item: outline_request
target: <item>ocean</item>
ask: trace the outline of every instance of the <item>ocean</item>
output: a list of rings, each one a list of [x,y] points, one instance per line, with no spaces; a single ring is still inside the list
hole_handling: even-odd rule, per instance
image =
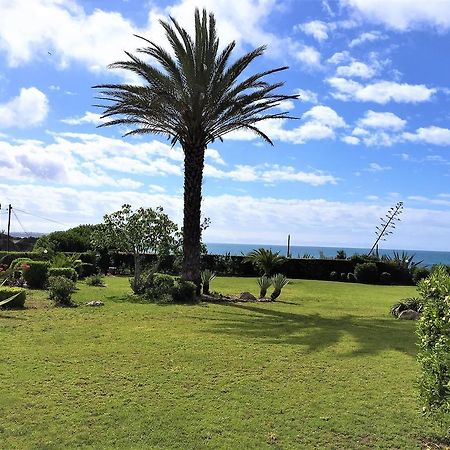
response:
[[[244,244],[214,243],[206,243],[208,253],[223,255],[229,253],[232,255],[245,255],[254,249],[261,248],[271,249],[280,252],[281,255],[286,255],[287,251],[287,245]],[[344,250],[348,257],[356,253],[363,254],[367,254],[370,249],[366,248],[327,247],[313,246],[291,246],[290,250],[292,257],[302,257],[305,253],[318,258],[322,254],[326,257],[335,258],[337,250]],[[400,252],[404,251],[410,255],[414,255],[414,261],[418,262],[422,261],[421,266],[431,266],[435,264],[443,264],[450,265],[450,252],[444,251],[405,250],[387,249],[379,249],[379,255],[387,254],[392,256],[394,251]]]

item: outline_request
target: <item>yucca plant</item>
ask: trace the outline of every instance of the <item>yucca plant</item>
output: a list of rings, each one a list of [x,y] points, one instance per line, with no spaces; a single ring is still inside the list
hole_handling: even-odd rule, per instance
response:
[[[263,298],[266,296],[267,290],[272,284],[272,283],[271,279],[264,275],[257,279],[257,280],[260,290],[259,298]]]
[[[127,60],[114,63],[110,67],[131,72],[141,78],[142,84],[106,84],[95,86],[101,90],[100,98],[105,102],[98,106],[103,109],[103,126],[124,125],[130,129],[125,135],[159,134],[167,136],[173,146],[179,142],[184,153],[184,208],[183,231],[183,261],[182,278],[200,285],[201,215],[202,182],[206,147],[211,143],[236,130],[246,130],[254,133],[273,146],[271,139],[259,127],[261,122],[270,119],[286,119],[291,118],[287,112],[277,112],[272,108],[281,106],[283,100],[297,99],[299,95],[286,95],[277,93],[283,82],[267,82],[267,76],[288,69],[281,67],[251,74],[248,67],[265,52],[264,45],[230,62],[235,42],[220,47],[217,34],[215,16],[195,9],[195,32],[192,37],[175,19],[170,18],[170,22],[160,21],[171,49],[167,51],[157,43],[139,36],[145,46],[137,50],[144,58],[126,52]]]
[[[271,300],[274,301],[278,298],[281,293],[282,289],[289,283],[289,280],[282,274],[275,274],[271,279],[272,284],[274,288],[274,290],[271,295]]]
[[[216,276],[216,274],[210,270],[206,269],[201,272],[201,280],[203,288],[203,294],[205,295],[209,295],[209,288],[210,284],[212,281]]]

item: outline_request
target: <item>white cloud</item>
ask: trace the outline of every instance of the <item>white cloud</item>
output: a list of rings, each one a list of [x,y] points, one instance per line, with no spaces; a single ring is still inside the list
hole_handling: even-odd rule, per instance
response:
[[[317,104],[318,102],[318,94],[310,90],[298,89],[295,92],[295,94],[299,95],[299,101],[305,102],[308,103]]]
[[[35,87],[21,88],[19,96],[13,98],[7,102],[0,104],[0,128],[9,128],[13,127],[22,128],[39,125],[46,119],[49,109],[48,100],[45,94]]]
[[[321,66],[321,54],[313,47],[304,45],[294,52],[294,57],[299,61],[303,63],[308,67],[315,68]]]
[[[331,24],[326,23],[319,20],[315,20],[302,24],[296,25],[293,29],[303,31],[304,33],[311,36],[318,41],[321,42],[328,39],[328,32],[334,28]]]
[[[434,126],[427,127],[418,128],[415,133],[406,132],[401,136],[407,141],[423,143],[445,146],[450,144],[450,129]]]
[[[386,36],[377,31],[373,31],[369,32],[366,32],[362,33],[359,37],[354,39],[350,42],[349,47],[352,48],[356,46],[358,46],[366,42],[371,42],[383,39],[386,39]]]
[[[390,112],[375,112],[370,110],[366,112],[364,117],[358,120],[357,125],[362,128],[366,127],[371,128],[390,129],[394,131],[398,131],[404,128],[407,122],[396,115]]]
[[[430,26],[440,30],[447,30],[450,26],[450,2],[443,0],[340,0],[340,4],[347,7],[360,18],[376,23],[381,23],[392,29],[404,31],[419,27]]]
[[[350,77],[348,78],[357,77],[366,79],[367,78],[371,78],[376,75],[377,71],[372,67],[364,63],[357,61],[353,61],[352,63],[346,66],[339,66],[336,70],[336,74],[341,77]]]
[[[387,171],[392,169],[392,167],[388,166],[381,166],[380,164],[376,163],[371,163],[370,162],[368,170],[367,168],[366,171],[373,172],[380,172]]]
[[[357,145],[360,143],[360,139],[358,137],[354,136],[345,136],[341,138],[342,141],[350,145]]]
[[[336,65],[351,62],[354,60],[350,55],[348,51],[344,51],[335,53],[326,61],[328,62]]]
[[[335,112],[332,108],[323,105],[319,105],[313,107],[308,111],[303,114],[302,118],[313,122],[318,123],[335,128],[345,127],[345,123],[344,119]]]
[[[90,124],[96,125],[100,125],[103,122],[101,118],[101,114],[94,113],[89,111],[86,111],[84,115],[80,117],[73,117],[69,118],[61,119],[61,122],[71,125]]]
[[[345,101],[351,100],[365,102],[370,101],[381,104],[385,104],[391,101],[399,103],[415,103],[429,101],[437,91],[435,88],[429,88],[423,84],[417,85],[387,81],[380,81],[365,85],[353,80],[337,77],[327,78],[327,81],[334,90],[331,95],[337,99]]]

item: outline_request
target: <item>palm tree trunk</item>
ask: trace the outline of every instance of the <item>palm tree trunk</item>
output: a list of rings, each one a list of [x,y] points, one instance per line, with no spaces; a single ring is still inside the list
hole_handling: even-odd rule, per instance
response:
[[[192,148],[184,148],[185,159],[184,160],[184,209],[183,232],[183,259],[182,278],[186,280],[194,282],[197,286],[198,295],[200,292],[200,287],[201,283],[200,272],[201,234],[200,220],[201,216],[201,195],[205,148],[204,147],[198,148],[190,147]]]

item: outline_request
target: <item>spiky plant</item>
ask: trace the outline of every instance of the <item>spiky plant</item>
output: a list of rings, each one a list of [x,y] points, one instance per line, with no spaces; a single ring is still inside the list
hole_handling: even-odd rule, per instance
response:
[[[201,280],[203,288],[203,294],[205,295],[209,295],[209,288],[210,284],[212,281],[216,276],[216,274],[210,270],[206,269],[201,272]]]
[[[289,281],[284,275],[280,274],[275,274],[271,279],[272,284],[274,288],[274,290],[271,295],[271,300],[274,301],[278,298],[281,293],[282,289],[289,283]]]
[[[271,276],[274,272],[277,267],[281,265],[285,258],[279,255],[279,252],[274,252],[270,249],[268,250],[264,248],[260,248],[252,251],[244,258],[244,262],[252,262],[255,267],[263,274],[261,275]]]
[[[125,135],[137,135],[150,133],[168,136],[173,146],[180,142],[184,155],[184,209],[183,232],[183,262],[182,277],[200,286],[201,214],[201,193],[205,151],[208,144],[230,132],[242,129],[251,131],[273,146],[272,140],[257,127],[263,120],[292,118],[285,112],[274,112],[273,108],[280,105],[282,100],[297,99],[298,95],[286,95],[275,93],[283,82],[271,83],[265,81],[267,76],[288,69],[284,66],[243,77],[249,65],[264,53],[266,46],[261,46],[229,63],[236,42],[231,42],[220,51],[214,15],[203,10],[202,16],[197,8],[195,14],[195,34],[192,38],[172,17],[169,22],[160,21],[172,50],[168,52],[158,44],[139,36],[147,46],[136,51],[154,60],[156,64],[151,64],[126,51],[128,60],[116,62],[109,67],[131,71],[142,79],[144,85],[116,84],[104,84],[93,87],[100,89],[100,98],[107,104],[96,105],[103,109],[102,119],[106,119],[102,126],[123,125],[134,128]]]
[[[257,279],[257,280],[260,290],[259,298],[265,298],[267,291],[267,290],[272,284],[272,283],[271,279],[264,275]]]

